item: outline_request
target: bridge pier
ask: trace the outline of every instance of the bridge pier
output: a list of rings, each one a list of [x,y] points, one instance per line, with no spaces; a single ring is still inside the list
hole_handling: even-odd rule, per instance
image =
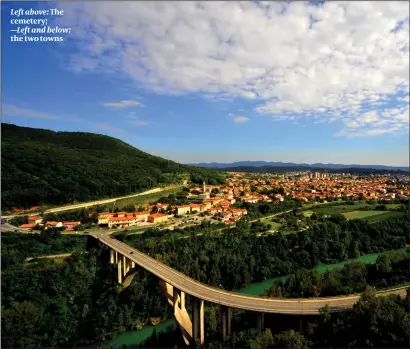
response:
[[[185,292],[179,290],[175,287],[173,287],[173,297],[174,315],[177,322],[181,330],[184,341],[187,346],[192,342],[192,323],[188,313],[185,307]]]
[[[126,276],[130,269],[130,261],[127,257],[123,256],[123,275]]]
[[[111,248],[110,251],[110,264],[114,264],[115,262],[115,255],[113,250]]]
[[[225,341],[230,337],[231,333],[231,325],[232,309],[229,307],[220,305],[220,314],[221,328],[222,340]]]
[[[175,312],[177,308],[178,308],[182,310],[185,310],[185,292],[181,291],[174,287],[173,288],[173,300]]]
[[[194,344],[204,344],[204,335],[205,337],[204,330],[204,302],[203,300],[193,297],[191,298],[192,306],[192,325],[193,329],[192,334]]]
[[[257,317],[257,328],[259,332],[262,332],[264,328],[264,313],[259,313]]]
[[[117,261],[117,271],[118,283],[121,284],[122,284],[122,262],[120,258],[118,258]]]

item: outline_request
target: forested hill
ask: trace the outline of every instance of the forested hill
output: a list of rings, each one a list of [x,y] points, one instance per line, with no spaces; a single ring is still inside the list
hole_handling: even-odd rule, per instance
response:
[[[120,196],[139,192],[165,184],[180,184],[185,178],[197,183],[204,181],[210,184],[225,183],[223,175],[213,170],[184,165],[145,153],[117,139],[103,135],[79,132],[57,132],[49,130],[24,127],[2,123],[1,155],[2,163],[2,196],[1,205],[2,209],[19,208],[26,208],[43,204],[64,204]]]

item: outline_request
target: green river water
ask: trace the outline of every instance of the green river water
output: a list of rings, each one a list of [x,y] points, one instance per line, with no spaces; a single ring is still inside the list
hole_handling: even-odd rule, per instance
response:
[[[105,347],[109,346],[120,347],[124,345],[130,348],[135,348],[136,344],[141,344],[146,340],[152,336],[155,329],[157,333],[162,332],[166,332],[171,329],[175,329],[177,325],[174,319],[169,319],[164,322],[156,326],[146,326],[141,330],[129,331],[119,334],[115,339],[107,341],[102,345]],[[273,281],[280,280],[284,283],[289,276],[286,275],[263,281],[253,283],[244,288],[236,290],[235,291],[239,293],[256,296],[261,294],[272,285]],[[376,253],[364,255],[356,259],[346,261],[334,264],[319,265],[312,269],[322,272],[334,269],[341,268],[346,264],[355,261],[370,264],[375,263],[378,257],[384,253]],[[399,250],[407,250],[405,248]]]

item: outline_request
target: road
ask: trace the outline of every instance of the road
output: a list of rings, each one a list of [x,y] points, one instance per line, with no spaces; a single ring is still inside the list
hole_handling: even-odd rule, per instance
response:
[[[71,256],[72,253],[63,253],[63,254],[45,255],[33,257],[29,257],[24,260],[27,262],[34,259],[50,259],[66,257]]]
[[[40,231],[36,231],[36,230],[31,231],[28,229],[21,229],[8,223],[3,223],[5,224],[1,224],[1,233],[16,233],[14,232],[25,234],[40,234]],[[76,231],[64,232],[64,231],[60,233],[63,235],[87,235],[89,234],[82,231]],[[107,230],[106,234],[110,234],[113,232]],[[100,232],[100,230],[95,230],[95,232]]]
[[[168,187],[162,188],[154,188],[140,193],[108,199],[93,201],[85,203],[76,204],[63,206],[50,209],[44,211],[44,214],[64,211],[82,208],[87,208],[93,206],[116,202],[118,200],[136,197],[139,196],[147,195],[167,190],[174,188],[182,187],[185,185],[179,185],[177,186]],[[8,216],[0,216],[3,218],[10,219],[19,215],[10,215]],[[26,214],[29,216],[37,215],[41,212],[33,212]]]
[[[222,290],[203,284],[189,277],[129,246],[123,243],[118,240],[101,233],[91,233],[91,235],[145,269],[180,290],[188,294],[212,303],[219,304],[239,309],[270,313],[309,315],[319,314],[319,310],[328,304],[330,312],[342,311],[351,308],[360,299],[360,294],[344,296],[321,298],[289,299],[271,298],[248,296],[232,292]],[[402,296],[406,294],[406,287],[388,291],[379,291],[377,295],[398,294]]]
[[[253,220],[249,222],[255,222],[259,220],[259,219],[263,219],[270,218],[282,215],[288,213],[292,212],[293,210],[294,209],[289,209],[291,210],[284,211],[270,215],[261,217]]]

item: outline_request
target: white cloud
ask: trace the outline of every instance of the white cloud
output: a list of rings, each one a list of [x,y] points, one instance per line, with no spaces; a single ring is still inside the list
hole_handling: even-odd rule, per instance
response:
[[[14,105],[8,104],[2,104],[2,111],[4,116],[13,117],[24,117],[40,119],[58,120],[62,120],[72,122],[80,122],[84,120],[78,118],[66,116],[62,116],[34,110],[30,109],[22,108]]]
[[[72,38],[79,39],[77,52],[70,58],[70,67],[77,71],[110,72],[130,79],[153,91],[171,94],[201,93],[205,96],[228,99],[237,97],[259,101],[257,112],[270,115],[277,120],[311,118],[323,121],[340,121],[347,130],[357,130],[366,135],[380,134],[371,123],[383,118],[377,110],[397,93],[409,92],[409,5],[403,1],[374,1],[326,2],[320,6],[313,6],[305,2],[292,2],[288,4],[281,2],[234,2],[229,1],[195,2],[156,2],[125,2],[120,6],[113,2],[61,3],[66,12],[62,20],[75,30]],[[391,128],[398,131],[407,126],[398,115],[392,113]],[[364,117],[373,119],[363,122],[359,121]],[[367,114],[373,110],[377,114]]]
[[[116,102],[104,103],[103,106],[112,108],[121,109],[134,106],[144,106],[140,102],[132,100],[122,100],[124,101]]]
[[[241,117],[236,117],[234,120],[235,123],[243,123],[248,121],[249,119],[247,117],[239,116]]]
[[[13,105],[7,104],[3,104],[2,107],[3,114],[4,116],[15,117],[27,117],[31,118],[48,119],[60,119],[60,117],[47,113],[37,111],[28,109],[21,108]]]

